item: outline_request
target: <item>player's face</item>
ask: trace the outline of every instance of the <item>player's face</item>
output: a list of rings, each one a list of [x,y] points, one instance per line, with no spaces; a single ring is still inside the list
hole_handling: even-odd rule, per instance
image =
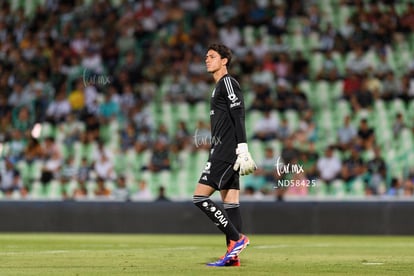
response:
[[[206,65],[207,69],[207,72],[212,73],[213,73],[219,70],[224,66],[225,66],[224,59],[222,59],[220,55],[215,51],[213,50],[209,50],[206,55],[205,60]]]

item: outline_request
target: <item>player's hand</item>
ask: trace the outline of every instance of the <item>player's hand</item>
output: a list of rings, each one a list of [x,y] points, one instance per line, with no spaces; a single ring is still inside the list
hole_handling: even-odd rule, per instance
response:
[[[236,150],[237,158],[233,168],[236,171],[240,169],[240,175],[247,175],[254,172],[255,171],[257,167],[249,152],[248,151],[248,147],[246,143],[240,143],[237,148]]]

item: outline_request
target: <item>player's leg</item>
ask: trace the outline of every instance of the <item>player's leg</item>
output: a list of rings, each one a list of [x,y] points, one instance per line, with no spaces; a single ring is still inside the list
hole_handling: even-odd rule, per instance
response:
[[[221,190],[220,192],[223,203],[223,206],[230,220],[239,232],[240,234],[242,231],[242,220],[240,212],[239,195],[239,190],[235,189],[228,190]],[[227,263],[227,266],[240,266],[240,259],[237,257],[234,258]],[[226,235],[226,245],[229,249],[230,240]],[[222,257],[221,258],[225,258],[225,255]]]
[[[231,222],[226,213],[221,207],[210,199],[211,194],[214,193],[215,189],[208,185],[202,183],[198,183],[195,190],[193,197],[193,202],[200,210],[206,214],[209,218],[225,235],[231,239],[235,240],[239,240],[239,233],[235,227]]]
[[[230,220],[236,228],[240,234],[242,231],[242,219],[240,211],[239,196],[240,191],[236,189],[230,189],[228,190],[221,190],[220,192],[223,203],[223,206]],[[228,244],[230,240],[227,236],[227,243]]]
[[[222,191],[221,194],[223,202],[226,207],[236,207],[232,203],[239,204],[239,173],[233,170],[233,164],[230,164],[223,161],[217,161],[217,164],[219,164],[220,168],[223,168],[222,173],[216,178],[218,179],[217,184],[218,189]],[[226,266],[239,255],[244,248],[249,244],[249,239],[245,236],[241,234],[237,231],[239,234],[239,239],[237,240],[233,237],[228,235],[227,237],[229,241],[226,252],[225,256],[218,261],[214,263],[208,264],[215,266]],[[231,219],[230,222],[234,225]],[[237,214],[234,211],[233,214]],[[239,219],[238,222],[242,222]],[[234,220],[237,222],[237,219]],[[241,227],[241,224],[238,226]]]

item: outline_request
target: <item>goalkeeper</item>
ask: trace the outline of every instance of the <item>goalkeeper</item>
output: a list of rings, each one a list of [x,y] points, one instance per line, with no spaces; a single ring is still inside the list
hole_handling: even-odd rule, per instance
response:
[[[211,44],[208,49],[205,59],[207,71],[213,75],[216,85],[211,95],[210,112],[211,134],[211,146],[208,160],[196,187],[193,198],[193,203],[204,212],[226,236],[227,246],[227,252],[217,261],[206,265],[213,266],[240,266],[239,254],[249,243],[249,239],[241,233],[242,221],[239,206],[239,196],[240,192],[239,175],[246,175],[252,173],[256,168],[255,162],[251,158],[246,141],[245,118],[245,111],[244,102],[239,83],[227,73],[232,57],[230,49],[220,44]],[[220,191],[224,209],[223,209],[209,198],[216,190]]]

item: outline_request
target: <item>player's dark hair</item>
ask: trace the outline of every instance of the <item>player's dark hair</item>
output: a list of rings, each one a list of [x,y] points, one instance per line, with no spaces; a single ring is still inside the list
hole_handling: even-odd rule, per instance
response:
[[[213,50],[217,52],[220,56],[223,60],[223,58],[227,58],[227,62],[226,67],[229,68],[232,58],[232,53],[230,49],[226,46],[222,44],[211,44],[210,46],[209,44],[208,50]]]

